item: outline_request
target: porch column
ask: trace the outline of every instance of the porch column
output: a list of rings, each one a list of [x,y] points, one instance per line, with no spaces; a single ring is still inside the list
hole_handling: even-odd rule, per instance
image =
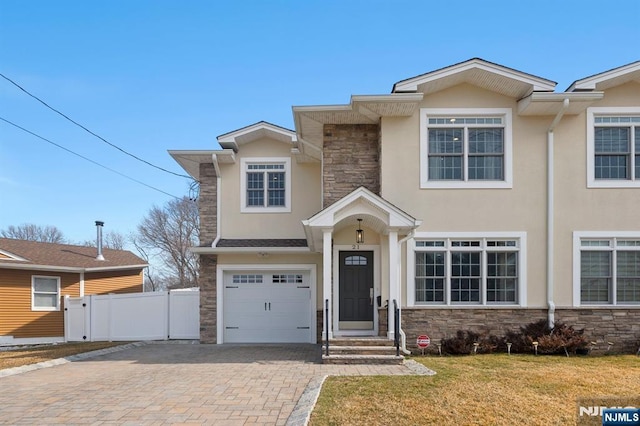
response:
[[[398,278],[399,274],[398,255],[399,255],[398,240],[398,233],[394,230],[390,230],[388,236],[388,246],[389,257],[388,261],[389,267],[389,275],[388,279],[389,283],[388,323],[388,330],[387,337],[390,339],[394,339],[395,322],[393,300],[397,300],[398,306],[399,308],[401,304]]]
[[[322,276],[323,282],[322,313],[323,323],[322,340],[326,339],[327,328],[329,331],[329,339],[333,338],[332,323],[332,278],[332,229],[323,229],[323,272]],[[329,300],[328,307],[328,311],[329,323],[327,324],[325,309],[327,305],[326,300]]]

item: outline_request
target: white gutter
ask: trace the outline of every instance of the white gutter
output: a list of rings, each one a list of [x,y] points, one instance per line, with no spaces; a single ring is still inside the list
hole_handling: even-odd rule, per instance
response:
[[[148,264],[127,265],[115,266],[93,267],[86,267],[88,268],[78,267],[57,266],[51,265],[27,264],[12,264],[0,263],[0,268],[19,270],[28,270],[49,271],[56,272],[83,273],[110,271],[118,271],[127,270],[142,269],[149,266]]]
[[[414,237],[415,233],[415,229],[412,229],[410,233],[405,237],[398,241],[398,275],[397,273],[398,296],[401,300],[401,293],[402,285],[401,287],[402,261],[402,254],[401,246],[408,240]],[[401,327],[399,327],[399,332],[401,341],[400,344],[402,352],[406,355],[410,355],[412,353],[406,349],[406,335]],[[401,319],[401,304],[399,299],[398,304],[399,310],[399,315]],[[400,320],[400,324],[402,323]]]
[[[221,178],[219,165],[218,161],[217,154],[213,153],[212,156],[212,161],[216,174],[216,236],[211,246],[215,248],[221,237],[220,227],[221,221],[220,217],[221,209]]]
[[[551,124],[547,132],[547,293],[548,315],[548,324],[550,328],[554,328],[555,318],[554,287],[554,130],[568,108],[570,102],[568,98],[564,98],[562,107]]]

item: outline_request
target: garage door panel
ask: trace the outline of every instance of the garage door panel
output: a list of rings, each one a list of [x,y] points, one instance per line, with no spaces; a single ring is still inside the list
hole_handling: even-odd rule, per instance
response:
[[[308,342],[308,338],[309,330],[305,329],[294,329],[285,330],[273,329],[267,330],[260,328],[247,328],[245,329],[235,329],[225,330],[225,342],[230,343],[291,343]]]
[[[310,342],[312,325],[312,299],[308,272],[277,271],[273,272],[249,271],[226,273],[224,280],[223,308],[224,341],[230,343],[279,343]],[[233,282],[233,276],[254,277],[261,276],[260,282]]]

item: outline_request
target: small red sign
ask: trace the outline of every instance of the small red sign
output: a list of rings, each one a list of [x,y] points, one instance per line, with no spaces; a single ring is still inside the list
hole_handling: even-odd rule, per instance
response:
[[[428,335],[419,335],[417,339],[417,346],[422,349],[423,349],[427,348],[430,344],[430,339]]]

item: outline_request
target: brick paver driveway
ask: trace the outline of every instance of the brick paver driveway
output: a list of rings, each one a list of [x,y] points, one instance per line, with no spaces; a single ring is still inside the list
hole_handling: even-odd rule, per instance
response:
[[[192,424],[285,424],[310,381],[329,375],[413,374],[406,366],[350,366],[322,365],[320,347],[315,345],[266,345],[262,346],[179,344],[146,344],[144,345],[83,360],[6,377],[0,377],[0,424],[165,424],[188,423]]]

